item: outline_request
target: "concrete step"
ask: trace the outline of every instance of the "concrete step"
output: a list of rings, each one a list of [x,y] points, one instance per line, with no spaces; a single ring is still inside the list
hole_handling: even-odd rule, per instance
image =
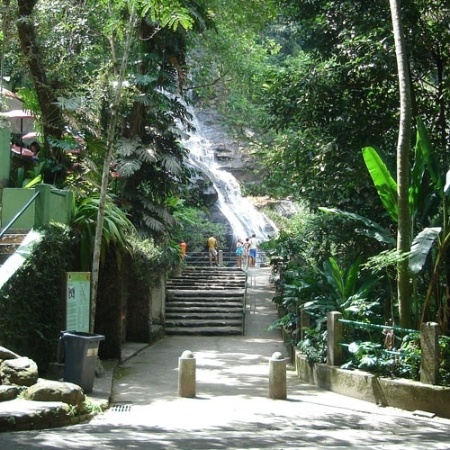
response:
[[[242,325],[242,317],[237,319],[233,318],[228,319],[218,318],[211,318],[207,317],[201,318],[195,318],[187,317],[180,319],[174,319],[166,320],[166,325],[173,326],[199,327],[215,326],[215,327],[238,326]]]
[[[224,307],[220,308],[215,308],[214,311],[210,310],[207,305],[201,304],[195,304],[191,307],[181,306],[167,306],[166,311],[166,317],[170,314],[183,314],[181,315],[191,314],[195,315],[200,313],[205,314],[212,314],[210,315],[221,313],[221,314],[228,313],[232,314],[241,313],[243,309],[242,303],[240,304],[232,305],[228,305]]]
[[[213,288],[209,289],[167,289],[168,298],[173,298],[177,297],[184,298],[200,298],[204,297],[225,298],[242,297],[245,293],[245,289],[228,289],[218,288],[216,289]]]
[[[171,335],[239,335],[243,333],[243,306],[246,290],[246,273],[238,269],[230,269],[218,267],[208,267],[203,269],[197,268],[184,270],[181,274],[168,280],[166,288],[165,333]]]
[[[173,305],[175,302],[181,306],[196,306],[193,304],[198,304],[206,308],[217,307],[222,305],[225,306],[232,306],[236,304],[242,303],[244,296],[207,296],[203,295],[193,296],[184,296],[186,295],[173,296],[167,295],[166,300],[166,306]]]
[[[26,236],[26,234],[20,233],[6,233],[0,240],[0,265],[2,265],[19,247],[22,242]]]
[[[181,314],[189,313],[195,314],[201,312],[202,314],[206,310],[212,314],[217,313],[228,313],[226,312],[234,313],[237,311],[242,311],[243,307],[241,302],[237,303],[226,304],[226,305],[215,306],[214,309],[209,308],[210,305],[203,303],[190,303],[187,305],[181,302],[178,302],[174,304],[171,303],[166,306],[166,315],[170,313],[175,313],[177,312]]]
[[[185,327],[174,327],[166,328],[165,334],[170,335],[182,335],[193,336],[197,335],[210,336],[240,335],[242,335],[243,331],[242,327],[237,327],[230,326],[226,327],[222,327],[219,329],[216,327],[203,327],[197,328],[193,327],[189,328]]]
[[[166,320],[166,324],[174,321],[193,320],[199,320],[199,319],[207,321],[208,320],[238,320],[242,323],[242,310],[238,310],[235,312],[196,312],[186,311],[182,312],[180,311],[166,312],[165,318]]]
[[[206,277],[200,277],[196,276],[194,277],[185,277],[182,279],[171,279],[167,281],[175,285],[180,284],[192,284],[196,283],[213,284],[229,284],[227,283],[233,284],[233,283],[245,285],[247,279],[243,277],[222,277],[218,276]]]
[[[200,290],[203,286],[206,288],[210,287],[228,288],[239,288],[245,286],[245,280],[222,280],[218,279],[214,280],[194,280],[184,279],[182,280],[168,280],[167,285],[168,288],[177,288],[181,287],[186,286],[186,288],[200,288]]]

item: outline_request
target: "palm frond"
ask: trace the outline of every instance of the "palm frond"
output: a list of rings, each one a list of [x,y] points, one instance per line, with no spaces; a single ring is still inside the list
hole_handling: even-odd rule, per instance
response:
[[[121,138],[117,143],[117,149],[119,153],[122,157],[129,157],[133,156],[136,152],[137,149],[141,144],[139,139],[129,139]]]
[[[143,221],[147,227],[151,230],[156,232],[161,233],[165,231],[165,227],[163,223],[155,218],[144,213],[143,217]]]
[[[163,154],[165,155],[161,155],[161,163],[166,169],[174,174],[178,174],[182,172],[182,167],[178,159],[172,156],[173,155]]]
[[[116,162],[116,170],[118,174],[122,177],[127,178],[131,176],[139,170],[140,170],[142,166],[142,162],[136,159],[118,159]]]
[[[144,147],[139,153],[139,155],[143,162],[150,163],[154,163],[158,161],[158,152],[153,148],[149,146]]]

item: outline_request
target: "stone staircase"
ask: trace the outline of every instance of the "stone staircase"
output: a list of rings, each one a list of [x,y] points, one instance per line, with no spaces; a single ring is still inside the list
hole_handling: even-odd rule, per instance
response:
[[[247,276],[245,272],[237,268],[219,267],[191,267],[183,270],[181,275],[170,278],[167,283],[166,294],[165,334],[170,335],[240,335],[244,333],[246,285]]]
[[[5,234],[0,240],[0,266],[15,252],[22,242],[26,236],[26,233],[16,232],[11,232]]]

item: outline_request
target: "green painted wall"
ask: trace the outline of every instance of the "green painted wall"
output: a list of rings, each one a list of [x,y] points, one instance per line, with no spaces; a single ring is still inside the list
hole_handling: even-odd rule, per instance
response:
[[[35,189],[11,188],[4,188],[3,191],[1,218],[1,225],[3,229],[10,221],[31,198],[35,194]],[[13,229],[33,229],[35,213],[34,201],[25,212],[12,226]]]
[[[3,191],[1,217],[1,227],[5,227],[20,210],[33,196],[37,192],[41,192],[35,200],[10,228],[15,229],[32,229],[49,223],[52,221],[68,224],[70,219],[73,192],[66,190],[59,190],[50,185],[42,184],[37,184],[34,189],[14,188],[4,188]]]
[[[42,184],[35,185],[35,191],[40,193],[36,200],[36,205],[35,226],[38,227],[42,225],[50,223],[52,221],[69,224],[72,202],[72,192],[68,190],[59,190],[50,185]]]
[[[9,128],[0,128],[0,185],[6,185],[9,179],[10,168],[11,156],[11,134]]]

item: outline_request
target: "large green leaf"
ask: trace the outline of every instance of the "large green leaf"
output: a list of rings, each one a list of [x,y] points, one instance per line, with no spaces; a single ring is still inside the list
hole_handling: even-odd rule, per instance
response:
[[[431,228],[426,228],[421,231],[414,239],[412,243],[411,248],[409,263],[409,268],[410,272],[414,274],[418,274],[421,270],[425,264],[428,254],[435,241],[438,237],[441,231],[441,227],[435,227]]]
[[[447,196],[450,189],[450,169],[446,174],[446,181],[444,189],[445,196],[446,194]]]
[[[345,297],[350,297],[355,293],[356,289],[355,289],[358,278],[358,274],[361,262],[359,257],[349,268],[345,276],[344,293]]]
[[[425,161],[423,151],[425,150],[423,145],[420,144],[419,129],[417,135],[415,150],[414,164],[411,170],[409,193],[409,202],[411,214],[415,216],[419,209],[419,205],[424,196],[421,194],[421,190],[423,177],[425,170]]]
[[[362,151],[364,160],[383,205],[393,220],[397,223],[398,219],[397,190],[397,184],[395,180],[391,175],[386,165],[376,150],[372,147],[365,147]]]
[[[433,152],[433,148],[430,141],[428,133],[420,117],[417,117],[417,130],[416,145],[417,149],[419,149],[428,172],[433,183],[436,191],[440,192],[442,188],[442,179],[440,175],[441,171],[439,167],[438,161],[436,157],[436,152]]]
[[[376,239],[377,241],[385,243],[394,246],[396,245],[396,240],[388,230],[377,223],[363,216],[357,215],[359,214],[344,211],[337,208],[319,207],[318,209],[326,213],[336,214],[359,222],[365,225],[365,229],[361,231],[362,230],[356,230],[358,233],[363,234]]]
[[[345,291],[344,282],[341,270],[337,262],[333,257],[329,257],[329,259],[323,263],[325,277],[330,285],[334,290],[337,298],[340,304],[345,298]]]

